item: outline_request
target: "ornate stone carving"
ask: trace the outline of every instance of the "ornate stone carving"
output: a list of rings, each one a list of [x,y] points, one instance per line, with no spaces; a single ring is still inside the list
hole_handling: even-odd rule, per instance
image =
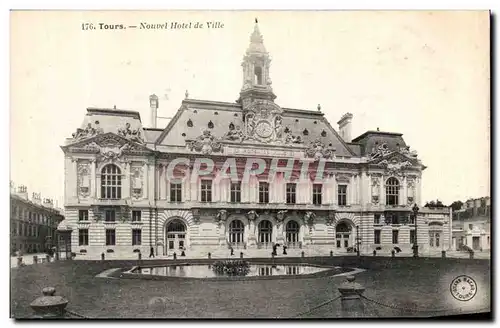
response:
[[[304,222],[308,224],[310,226],[312,226],[314,223],[315,217],[316,219],[316,215],[315,213],[311,211],[306,211],[303,217]]]
[[[224,222],[226,222],[227,218],[227,214],[228,214],[227,210],[219,210],[216,215],[216,221],[218,224],[219,225]]]
[[[414,197],[410,196],[408,197],[407,198],[408,204],[412,204],[414,200]]]
[[[120,148],[112,147],[100,147],[100,156],[101,156],[103,160],[109,160],[111,161],[116,160],[122,157],[123,153],[128,150],[130,150],[130,144],[125,143],[127,144],[123,144]]]
[[[406,156],[413,158],[417,158],[418,156],[418,155],[417,151],[413,150],[410,150],[410,146],[405,146],[407,147],[400,147],[398,152]]]
[[[247,218],[251,221],[253,221],[259,217],[259,216],[256,211],[252,210],[250,211],[246,214]]]
[[[317,140],[312,141],[309,146],[306,150],[306,156],[310,158],[315,158],[313,159],[318,160],[321,158],[330,158],[334,157],[334,153],[336,150],[334,147],[330,146],[325,146],[319,139],[315,139]]]
[[[288,144],[300,144],[303,142],[300,135],[294,136],[290,130],[289,129],[286,133],[285,131],[285,143]]]
[[[328,213],[328,217],[326,218],[326,222],[327,226],[332,226],[334,224],[335,220],[335,212],[331,211]]]
[[[125,138],[139,143],[143,143],[143,139],[141,134],[141,130],[140,128],[133,130],[130,129],[130,123],[126,123],[125,128],[119,128],[118,131],[118,135]]]
[[[88,197],[90,194],[90,165],[88,164],[78,164],[78,192],[79,196],[80,196],[84,198]]]
[[[351,174],[349,174],[343,173],[345,174],[339,173],[341,174],[336,174],[336,176],[335,177],[337,182],[350,183]]]
[[[400,160],[396,158],[391,158],[393,159],[387,160],[387,159],[380,162],[379,165],[385,166],[387,173],[391,175],[401,175],[401,171],[408,167],[412,166],[412,163],[408,161],[400,161]]]
[[[379,196],[377,195],[373,195],[372,198],[372,204],[377,205],[379,204]]]
[[[131,182],[132,191],[132,196],[137,199],[141,198],[143,195],[143,171],[142,167],[134,167],[131,169],[132,173],[131,177],[132,183]]]
[[[103,132],[99,125],[99,121],[95,121],[94,126],[92,126],[92,123],[88,123],[86,128],[82,129],[78,128],[75,133],[72,134],[74,140],[80,140],[84,139],[89,138],[102,133]]]
[[[287,210],[281,210],[277,212],[276,217],[277,222],[282,223],[284,221],[286,213],[289,211]]]
[[[191,151],[197,151],[207,155],[215,152],[219,152],[222,150],[222,146],[218,139],[214,136],[213,136],[209,130],[205,130],[202,135],[198,137],[193,141],[188,146]]]
[[[373,147],[369,156],[370,156],[371,159],[374,159],[378,158],[383,157],[393,152],[391,150],[390,151],[386,143],[381,144],[381,145]]]
[[[245,125],[245,131],[244,131],[246,139],[251,139],[266,143],[273,142],[283,142],[283,130],[281,113],[281,109],[277,105],[270,101],[266,100],[255,100],[248,108],[244,117]]]
[[[236,126],[232,123],[230,123],[229,127],[229,131],[224,135],[223,139],[233,141],[237,141],[241,142],[244,140],[244,136],[243,132],[240,128],[240,126]]]

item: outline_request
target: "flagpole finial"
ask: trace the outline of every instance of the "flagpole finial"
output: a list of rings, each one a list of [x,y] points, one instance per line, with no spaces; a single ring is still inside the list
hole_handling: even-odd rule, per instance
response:
[[[258,23],[258,19],[256,17],[255,19],[255,23]]]

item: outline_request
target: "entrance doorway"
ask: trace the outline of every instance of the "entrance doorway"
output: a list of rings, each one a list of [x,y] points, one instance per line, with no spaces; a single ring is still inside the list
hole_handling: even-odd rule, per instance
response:
[[[167,251],[181,251],[186,248],[186,226],[182,221],[178,219],[174,219],[174,220],[170,222],[167,226],[166,231],[166,245]]]
[[[347,250],[350,247],[352,247],[352,243],[351,238],[352,228],[345,222],[340,222],[336,227],[336,245],[337,249],[343,250]]]

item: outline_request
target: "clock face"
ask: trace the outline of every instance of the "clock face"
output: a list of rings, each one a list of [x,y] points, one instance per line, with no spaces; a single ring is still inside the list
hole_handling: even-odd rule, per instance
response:
[[[256,127],[256,132],[259,137],[264,138],[269,138],[272,134],[273,130],[271,125],[269,122],[265,121],[262,121],[258,123]]]

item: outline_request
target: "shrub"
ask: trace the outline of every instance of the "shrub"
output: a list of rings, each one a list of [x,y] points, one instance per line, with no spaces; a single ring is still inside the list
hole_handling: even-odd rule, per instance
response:
[[[82,249],[81,248],[80,253],[87,253],[86,249]]]
[[[106,252],[109,253],[114,253],[114,250],[112,249],[107,249]]]
[[[140,253],[140,250],[138,249],[134,249],[133,252],[136,253]]]
[[[239,260],[232,261],[216,261],[212,266],[212,270],[216,273],[225,275],[244,276],[248,274],[250,270],[250,265],[247,261]]]

